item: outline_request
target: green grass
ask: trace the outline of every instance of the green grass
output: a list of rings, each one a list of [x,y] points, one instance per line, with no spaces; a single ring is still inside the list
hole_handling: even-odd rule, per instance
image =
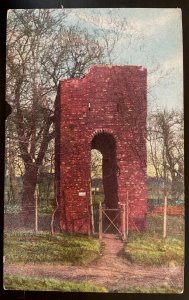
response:
[[[85,265],[93,261],[99,256],[100,252],[100,244],[98,240],[90,237],[63,235],[65,234],[55,234],[53,235],[47,232],[36,233],[28,231],[16,231],[12,232],[4,232],[4,253],[6,262],[13,263],[19,262],[26,263],[62,263],[70,265]]]
[[[134,233],[130,233],[128,239],[127,243],[125,246],[125,257],[132,262],[137,264],[148,265],[168,265],[166,266],[182,265],[184,260],[184,218],[176,216],[167,216],[167,238],[163,239],[162,235],[163,225],[163,216],[155,215],[149,215],[147,218],[147,230],[144,234]]]
[[[38,291],[50,291],[73,292],[97,292],[132,293],[169,293],[167,294],[176,293],[174,294],[182,293],[182,288],[164,284],[166,285],[151,287],[133,287],[113,290],[109,290],[105,287],[90,283],[86,282],[76,282],[64,281],[57,279],[49,278],[29,277],[10,275],[4,275],[4,288],[7,290],[15,290]]]
[[[73,292],[107,292],[107,289],[104,287],[85,282],[75,282],[63,281],[55,279],[47,278],[46,279],[33,277],[27,277],[19,276],[5,275],[4,278],[4,288],[8,290],[19,290],[40,291],[52,291]]]
[[[178,239],[170,238],[163,239],[162,237],[156,235],[142,234],[131,234],[128,238],[128,240],[125,246],[125,251],[124,253],[126,258],[132,262],[137,264],[148,265],[165,265],[169,266],[182,265],[184,261],[184,242]]]
[[[145,287],[139,288],[141,287],[133,287],[119,290],[118,293],[149,293],[170,294],[179,294],[183,292],[183,289],[181,287],[177,287],[168,285],[164,285],[160,286],[150,287]]]

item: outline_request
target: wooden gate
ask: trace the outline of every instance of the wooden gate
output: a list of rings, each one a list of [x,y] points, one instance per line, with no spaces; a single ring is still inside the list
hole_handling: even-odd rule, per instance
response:
[[[125,211],[125,205],[119,205],[119,208],[114,208],[116,209],[110,208],[112,209],[103,207],[102,206],[100,202],[99,207],[99,239],[102,239],[104,233],[105,235],[111,227],[114,229],[114,234],[118,234],[124,241],[126,237],[126,224],[125,220],[126,216]]]

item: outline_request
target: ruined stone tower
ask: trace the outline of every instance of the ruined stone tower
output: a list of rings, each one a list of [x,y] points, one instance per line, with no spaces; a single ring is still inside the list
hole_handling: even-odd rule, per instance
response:
[[[57,194],[60,210],[60,225],[62,230],[66,232],[91,233],[90,183],[91,179],[91,149],[98,149],[103,154],[103,182],[105,198],[105,206],[111,208],[117,208],[119,203],[125,203],[127,192],[129,199],[129,230],[143,230],[145,225],[147,206],[146,167],[146,126],[147,104],[147,70],[139,66],[94,65],[85,76],[78,79],[60,80],[56,103],[56,168]]]

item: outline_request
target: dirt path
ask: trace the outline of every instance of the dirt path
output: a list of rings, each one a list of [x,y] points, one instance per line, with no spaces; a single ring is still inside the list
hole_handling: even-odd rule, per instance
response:
[[[4,264],[4,274],[20,275],[55,278],[65,280],[78,281],[85,281],[101,285],[106,287],[112,291],[114,290],[131,287],[141,287],[158,286],[168,284],[182,287],[183,279],[183,270],[181,266],[172,268],[164,267],[146,267],[132,264],[121,257],[121,253],[123,249],[123,242],[113,235],[106,235],[103,239],[103,243],[104,245],[101,257],[98,261],[88,266],[72,266],[58,265],[54,266],[50,265],[28,264]]]

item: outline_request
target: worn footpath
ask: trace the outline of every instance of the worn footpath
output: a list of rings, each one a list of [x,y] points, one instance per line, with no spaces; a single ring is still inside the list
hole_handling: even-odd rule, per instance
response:
[[[12,264],[4,263],[4,274],[19,275],[47,278],[53,278],[78,282],[82,281],[89,282],[107,287],[109,290],[114,291],[134,287],[149,287],[167,285],[173,285],[178,287],[182,287],[183,281],[183,267],[179,266],[169,267],[147,267],[133,264],[122,258],[123,244],[121,240],[114,235],[105,235],[103,238],[103,247],[100,259],[99,259],[88,266],[76,266],[56,265],[44,264],[46,265],[36,264]]]

